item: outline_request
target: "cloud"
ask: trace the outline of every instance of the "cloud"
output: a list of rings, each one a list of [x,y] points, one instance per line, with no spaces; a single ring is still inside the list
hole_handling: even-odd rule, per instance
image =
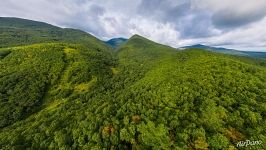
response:
[[[216,0],[195,0],[195,7],[199,8],[203,10],[209,10],[213,13],[212,20],[214,25],[219,28],[233,28],[248,24],[262,19],[266,14],[266,1],[264,0],[254,0],[250,1],[246,0],[222,0],[224,1]]]
[[[81,29],[90,33],[101,39],[106,40],[113,37],[124,37],[128,38],[134,34],[139,34],[146,37],[161,43],[170,45],[176,47],[192,44],[196,44],[200,43],[204,44],[229,46],[244,49],[250,47],[266,49],[265,38],[266,32],[264,28],[266,24],[265,18],[266,14],[266,4],[265,0],[255,0],[251,1],[245,0],[188,0],[116,0],[109,1],[103,0],[46,0],[26,0],[22,1],[16,0],[4,0],[0,6],[0,16],[6,16],[19,17],[47,22],[56,25],[63,27],[68,27]]]
[[[175,30],[174,25],[170,23],[162,23],[154,21],[147,21],[146,19],[142,18],[137,18],[130,20],[129,25],[130,26],[132,27],[129,32],[132,34],[139,34],[144,36],[150,39],[164,44],[171,45],[176,43],[180,36],[180,34],[179,32]]]
[[[265,51],[266,43],[265,44],[266,38],[265,34],[266,32],[266,27],[265,29],[266,22],[266,18],[263,19],[255,24],[252,24],[243,28],[241,28],[215,36],[210,37],[193,39],[183,40],[182,41],[181,45],[189,45],[197,43],[201,43],[213,46],[221,46],[229,48],[233,48],[245,50],[260,50]]]

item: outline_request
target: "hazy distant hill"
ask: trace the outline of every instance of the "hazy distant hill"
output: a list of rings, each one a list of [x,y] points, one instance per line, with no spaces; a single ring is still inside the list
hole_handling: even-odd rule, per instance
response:
[[[264,60],[222,54],[194,48],[178,51],[174,48],[157,43],[135,34],[115,51],[111,50],[106,44],[91,35],[75,30],[76,36],[63,36],[59,34],[73,29],[63,29],[41,23],[22,20],[24,23],[17,23],[12,26],[12,31],[3,26],[1,33],[9,36],[1,36],[1,41],[12,42],[3,44],[4,48],[0,48],[0,149],[139,149],[226,149],[237,149],[236,143],[248,139],[266,141],[265,131],[266,127],[266,69]],[[266,149],[265,144],[251,147],[255,149]],[[9,24],[9,18],[6,23],[2,19],[1,24]],[[25,42],[24,34],[29,38]],[[52,38],[60,38],[59,42]],[[17,19],[11,19],[14,24]],[[44,33],[47,37],[41,38]]]
[[[114,38],[112,39],[111,39],[105,42],[105,43],[114,48],[117,48],[126,42],[128,39],[122,38]]]
[[[241,51],[232,49],[228,49],[219,47],[214,47],[198,44],[196,45],[195,45],[183,47],[181,48],[194,48],[203,49],[211,51],[213,51],[221,53],[233,55],[244,56],[254,57],[261,58],[266,58],[266,52],[259,52],[245,51]]]

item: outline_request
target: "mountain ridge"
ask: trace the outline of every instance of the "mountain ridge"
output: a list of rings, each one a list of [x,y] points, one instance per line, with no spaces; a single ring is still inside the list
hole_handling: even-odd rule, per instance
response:
[[[229,49],[221,47],[214,47],[201,44],[198,44],[189,46],[181,47],[181,49],[185,49],[194,48],[203,49],[211,51],[216,52],[227,54],[233,55],[244,56],[259,58],[266,58],[266,52],[261,52],[245,51],[237,50],[233,49]]]
[[[94,45],[95,49],[97,47],[101,49],[106,49],[108,46],[103,42],[97,38],[88,33],[78,29],[66,28],[61,28],[47,23],[17,18],[11,18],[1,17],[0,20],[0,41],[1,39],[0,47],[19,46],[30,44],[40,43],[55,42],[66,42],[80,44]],[[95,43],[100,43],[96,46]],[[16,28],[12,27],[16,26]]]

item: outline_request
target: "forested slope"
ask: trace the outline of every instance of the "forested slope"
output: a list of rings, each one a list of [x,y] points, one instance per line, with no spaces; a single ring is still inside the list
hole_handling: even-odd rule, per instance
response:
[[[0,49],[0,53],[5,54],[4,58],[0,59],[0,64],[1,68],[0,73],[0,97],[1,101],[0,103],[1,107],[0,118],[0,127],[4,127],[18,120],[20,120],[31,114],[39,109],[45,101],[45,99],[50,100],[63,95],[69,95],[74,91],[83,91],[84,86],[92,80],[96,79],[98,75],[105,74],[104,69],[107,69],[107,64],[111,64],[111,55],[97,50],[91,50],[82,45],[60,44],[55,44],[51,43],[49,44],[39,44],[27,46],[4,49]]]
[[[65,28],[60,28],[46,23],[33,21],[24,19],[16,18],[14,18],[0,17],[0,47],[18,46],[30,44],[49,42],[63,42],[80,44],[84,44],[90,47],[91,48],[96,48],[107,49],[108,45],[107,47],[103,42],[87,33],[83,31],[75,29]]]
[[[112,51],[102,42],[90,35],[85,34],[84,38],[75,38],[68,40],[63,39],[55,42],[49,34],[45,40],[38,38],[43,34],[41,28],[45,28],[46,33],[51,31],[51,26],[42,23],[23,21],[9,28],[21,28],[23,33],[13,32],[19,35],[23,35],[26,27],[31,33],[24,33],[33,39],[26,41],[19,37],[8,43],[1,42],[0,61],[0,149],[118,149],[237,149],[236,143],[243,140],[261,140],[264,144],[266,140],[266,81],[266,61],[242,57],[224,55],[197,49],[192,49],[180,51],[170,47],[155,43],[138,35],[133,36],[116,51]],[[251,147],[255,149],[266,149],[265,144]],[[2,36],[3,41],[8,41],[9,36]],[[52,27],[56,30],[66,30],[56,27]],[[7,26],[8,20],[6,24],[1,21],[2,26]],[[36,41],[33,34],[38,35]]]
[[[136,35],[117,51],[117,58],[113,59],[112,55],[98,49],[91,49],[85,46],[69,44],[39,44],[35,45],[1,49],[1,57],[0,61],[1,69],[0,79],[1,101],[1,122],[0,143],[2,149],[87,149],[194,149],[235,149],[238,141],[247,139],[265,141],[266,84],[266,68],[255,60],[240,58],[198,50],[177,51],[169,47],[158,44]],[[266,149],[261,145],[253,148],[260,149]]]

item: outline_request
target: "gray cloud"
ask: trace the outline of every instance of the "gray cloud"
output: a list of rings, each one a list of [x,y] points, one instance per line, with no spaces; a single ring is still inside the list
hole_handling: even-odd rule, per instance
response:
[[[254,22],[258,21],[262,19],[266,16],[266,0],[254,0],[250,1],[246,0],[222,0],[224,1],[216,0],[195,0],[197,6],[195,7],[205,10],[211,10],[212,16],[212,21],[214,25],[218,28],[236,28]]]
[[[235,13],[230,10],[223,10],[225,11],[221,11],[214,14],[212,18],[214,25],[220,28],[232,28],[237,27],[251,23],[259,20],[263,18],[265,15],[264,13],[256,12],[255,13],[253,12],[245,14],[239,14]]]
[[[102,39],[106,39],[114,37],[129,37],[135,34],[140,34],[146,37],[161,43],[170,45],[175,47],[200,43],[219,46],[224,45],[234,47],[238,47],[244,49],[248,47],[265,48],[266,44],[265,39],[266,31],[264,28],[266,25],[265,17],[266,11],[266,0],[255,0],[251,1],[245,0],[222,0],[151,0],[114,0],[110,1],[102,0],[60,0],[56,1],[52,0],[26,0],[22,1],[16,0],[7,0],[0,3],[0,16],[8,16],[19,17],[47,22],[56,25],[63,27],[69,27],[81,29],[90,33]]]

